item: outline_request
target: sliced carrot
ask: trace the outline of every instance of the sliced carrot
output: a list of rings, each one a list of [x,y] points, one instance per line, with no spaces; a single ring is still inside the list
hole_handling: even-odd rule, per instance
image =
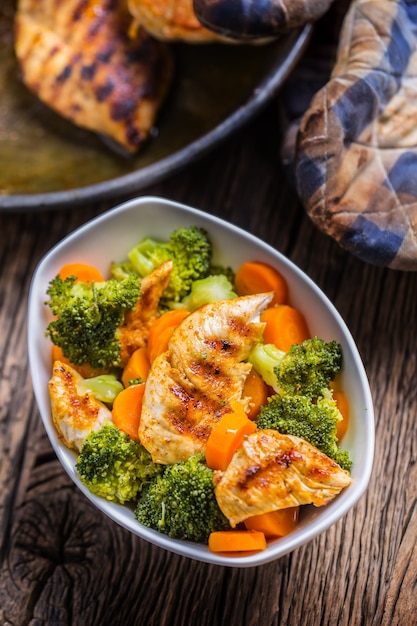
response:
[[[294,530],[298,523],[299,513],[299,507],[297,506],[269,512],[250,517],[244,521],[245,527],[249,530],[257,530],[263,532],[267,538],[285,536]]]
[[[235,274],[235,287],[239,296],[248,295],[270,291],[274,291],[274,297],[271,304],[287,304],[289,291],[287,282],[280,272],[268,264],[261,262],[244,262]]]
[[[148,344],[148,354],[149,362],[152,363],[156,358],[158,356],[167,350],[169,341],[176,327],[177,326],[169,326],[164,329],[159,335],[154,338],[150,345]]]
[[[129,381],[140,378],[145,381],[149,372],[150,366],[147,349],[144,346],[135,350],[130,357],[123,371],[121,380],[125,387],[129,387]]]
[[[148,339],[148,356],[151,363],[153,362],[154,358],[163,352],[166,348],[173,331],[184,318],[188,316],[190,312],[186,309],[174,309],[164,313],[155,320],[150,327]],[[162,340],[162,335],[168,328],[171,332],[166,332]]]
[[[231,530],[229,531],[217,531],[213,532],[209,535],[208,546],[210,551],[215,552],[235,552],[260,551],[266,549],[266,539],[264,533],[254,530]]]
[[[70,263],[63,266],[59,271],[59,275],[63,280],[71,276],[76,276],[77,278],[76,282],[103,282],[104,280],[102,274],[96,267],[89,265],[81,263]]]
[[[254,420],[257,418],[260,407],[266,404],[268,396],[268,388],[261,377],[253,367],[245,381],[242,394],[243,398],[249,397],[250,399],[249,411],[247,415],[249,419]]]
[[[140,421],[143,397],[145,389],[145,383],[141,383],[131,385],[127,387],[117,395],[113,403],[112,412],[112,418],[115,425],[121,430],[125,432],[134,439],[138,441],[138,430]]]
[[[347,396],[343,391],[338,390],[333,392],[333,397],[341,414],[343,419],[337,423],[337,430],[336,434],[339,442],[342,440],[348,428],[349,422],[350,411],[350,407],[349,402]]]
[[[62,349],[54,344],[53,343],[52,350],[52,362],[59,361],[65,364],[69,365],[74,369],[84,378],[91,378],[97,376],[106,372],[107,371],[100,368],[93,368],[90,364],[86,363],[79,365],[73,364],[68,358],[64,356]]]
[[[232,400],[230,404],[233,412],[225,413],[213,427],[207,441],[206,448],[206,463],[212,469],[225,470],[229,464],[235,451],[239,448],[243,440],[245,434],[250,434],[256,430],[256,424],[248,418],[241,403]]]
[[[310,337],[309,330],[305,319],[302,313],[298,310],[288,305],[278,305],[273,307],[268,307],[261,315],[261,321],[265,322],[266,324],[263,336],[265,343],[269,343],[274,344],[279,350],[286,351],[294,344],[299,344]]]

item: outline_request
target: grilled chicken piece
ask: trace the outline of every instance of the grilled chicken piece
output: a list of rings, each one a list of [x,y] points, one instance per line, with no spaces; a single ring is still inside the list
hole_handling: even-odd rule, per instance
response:
[[[100,429],[106,420],[112,420],[111,412],[104,404],[88,393],[83,393],[80,386],[84,378],[72,367],[59,361],[54,361],[52,375],[48,385],[52,412],[52,418],[61,442],[69,448],[79,451],[85,438],[91,431]]]
[[[249,517],[275,510],[306,504],[321,506],[327,504],[344,488],[351,484],[351,478],[349,474],[323,453],[300,438],[281,434],[275,430],[259,430],[254,433],[246,436],[241,448],[237,450],[225,472],[216,471],[214,477],[216,498],[220,508],[233,527]]]
[[[137,26],[142,27],[156,38],[160,40],[171,41],[185,41],[189,43],[201,43],[213,41],[218,41],[224,38],[203,27],[196,17],[193,8],[193,4],[192,0],[128,0],[128,8]]]
[[[132,41],[127,34],[131,18],[123,2],[112,0],[69,0],[62,2],[51,0],[19,0],[16,21],[15,49],[23,81],[42,101],[64,117],[78,125],[108,137],[130,153],[137,151],[148,137],[159,109],[170,86],[173,69],[169,49],[143,31]]]
[[[133,311],[127,313],[124,320],[123,325],[119,328],[118,335],[121,346],[121,367],[124,367],[132,353],[138,348],[145,346],[147,342],[150,326],[159,314],[159,302],[161,297],[169,282],[173,266],[173,262],[170,260],[164,263],[142,279],[141,284],[141,297],[136,307]]]
[[[264,324],[259,321],[259,315],[272,299],[272,294],[266,293],[208,304],[198,309],[185,318],[173,333],[167,351],[154,361],[147,379],[139,429],[139,439],[151,454],[154,462],[169,464],[185,460],[192,455],[203,451],[213,423],[217,422],[223,413],[230,412],[229,402],[233,399],[248,404],[248,399],[242,399],[243,385],[252,365],[242,362],[262,337]]]

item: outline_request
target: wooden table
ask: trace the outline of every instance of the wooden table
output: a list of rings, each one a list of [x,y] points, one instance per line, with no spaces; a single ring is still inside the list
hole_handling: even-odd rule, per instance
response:
[[[220,216],[258,236],[289,257],[319,285],[342,314],[356,341],[370,379],[376,413],[376,450],[373,473],[368,490],[351,512],[314,541],[277,561],[258,568],[232,569],[195,562],[159,549],[130,534],[99,513],[74,486],[58,462],[45,433],[33,396],[28,366],[26,342],[27,297],[32,274],[43,253],[73,229],[114,205],[114,201],[62,211],[0,215],[0,621],[2,626],[76,625],[229,626],[311,625],[324,626],[405,626],[417,624],[417,394],[416,371],[417,321],[417,274],[396,272],[364,264],[347,253],[312,226],[284,174],[279,161],[280,131],[275,101],[258,118],[201,161],[161,183],[142,191],[140,195],[154,194],[180,201]]]

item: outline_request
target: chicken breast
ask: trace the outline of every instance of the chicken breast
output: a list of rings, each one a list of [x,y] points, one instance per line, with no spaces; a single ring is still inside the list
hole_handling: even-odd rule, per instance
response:
[[[139,431],[140,442],[150,451],[154,462],[169,464],[185,460],[193,454],[204,451],[213,424],[225,413],[231,410],[229,404],[232,399],[248,404],[248,399],[242,398],[243,388],[247,376],[252,366],[244,361],[262,336],[264,324],[259,321],[259,315],[272,299],[271,292],[208,304],[198,309],[185,318],[173,333],[167,351],[155,360],[148,375],[143,402]]]
[[[130,153],[137,151],[148,137],[170,85],[173,71],[171,55],[169,49],[141,29],[134,41],[129,38],[128,31],[131,18],[123,2],[112,0],[69,0],[62,2],[55,0],[19,0],[16,21],[15,51],[20,67],[23,82],[46,104],[63,116],[79,126],[104,135]]]
[[[62,443],[69,448],[79,451],[85,438],[91,431],[100,429],[106,420],[112,420],[111,412],[104,404],[88,393],[83,393],[80,385],[84,378],[71,366],[56,360],[53,365],[52,377],[49,382],[49,391],[53,422]]]
[[[143,27],[157,39],[169,41],[181,40],[190,43],[217,41],[224,38],[213,32],[203,27],[196,17],[193,8],[193,0],[128,0],[128,7],[130,12],[134,18],[137,25]]]
[[[118,334],[121,347],[121,366],[124,367],[132,353],[138,348],[145,346],[147,342],[150,326],[159,314],[159,302],[162,295],[168,284],[173,267],[173,262],[169,260],[151,272],[149,275],[144,277],[141,282],[141,297],[135,309],[126,314],[123,325],[119,329]]]
[[[300,438],[281,434],[275,430],[259,430],[254,433],[246,436],[241,448],[237,450],[225,472],[216,471],[214,476],[216,498],[220,508],[233,527],[249,517],[279,509],[308,504],[319,506],[325,505],[351,483],[351,476],[337,464],[316,448]]]

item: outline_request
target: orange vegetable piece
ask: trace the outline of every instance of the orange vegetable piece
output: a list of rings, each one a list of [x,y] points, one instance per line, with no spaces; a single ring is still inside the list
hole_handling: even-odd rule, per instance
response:
[[[52,349],[52,359],[53,363],[56,361],[60,361],[65,364],[69,365],[74,369],[84,378],[91,378],[99,375],[104,373],[106,371],[99,368],[93,368],[90,364],[86,363],[78,365],[71,363],[69,359],[65,357],[60,347],[53,344]]]
[[[244,262],[235,274],[235,288],[238,295],[241,296],[272,291],[274,292],[274,297],[271,304],[284,304],[288,302],[289,293],[287,281],[278,270],[267,264],[262,262]]]
[[[112,412],[112,418],[115,425],[138,442],[138,430],[140,421],[143,397],[145,389],[145,382],[128,386],[117,395],[113,403]]]
[[[244,521],[245,527],[249,530],[257,530],[263,532],[266,538],[280,537],[288,534],[294,530],[298,523],[299,513],[299,507],[297,506],[265,513],[250,517]]]
[[[245,381],[242,394],[243,397],[250,397],[251,401],[249,411],[247,415],[249,419],[254,420],[257,418],[260,407],[266,404],[268,396],[268,388],[261,377],[253,367]]]
[[[123,371],[121,379],[124,386],[129,387],[129,380],[133,380],[140,377],[145,382],[149,372],[150,366],[147,349],[144,346],[135,350],[130,357]]]
[[[337,423],[337,430],[336,434],[339,442],[342,440],[348,428],[349,422],[350,411],[350,407],[349,402],[347,396],[343,391],[338,390],[333,392],[333,397],[341,414],[343,419]]]
[[[156,357],[167,349],[168,343],[173,331],[184,318],[188,316],[190,312],[185,309],[174,309],[164,313],[155,320],[150,327],[148,339],[148,356],[151,364]]]
[[[241,403],[232,400],[230,403],[232,412],[224,414],[217,423],[213,426],[206,445],[206,463],[212,469],[225,470],[229,464],[235,451],[239,448],[243,440],[245,434],[250,434],[256,430],[256,424],[248,418]]]
[[[71,276],[76,276],[77,278],[76,282],[103,282],[104,279],[101,273],[96,267],[89,265],[81,263],[70,263],[63,266],[59,271],[59,275],[63,280]]]
[[[209,535],[208,546],[210,551],[215,552],[235,552],[258,551],[266,549],[266,539],[264,533],[256,530],[231,530],[229,531],[217,531],[213,532]]]
[[[294,344],[299,344],[310,337],[310,333],[305,319],[302,313],[296,309],[288,305],[278,305],[273,307],[268,307],[261,315],[261,321],[267,323],[263,335],[265,343],[269,343],[274,344],[279,350],[286,351]]]

